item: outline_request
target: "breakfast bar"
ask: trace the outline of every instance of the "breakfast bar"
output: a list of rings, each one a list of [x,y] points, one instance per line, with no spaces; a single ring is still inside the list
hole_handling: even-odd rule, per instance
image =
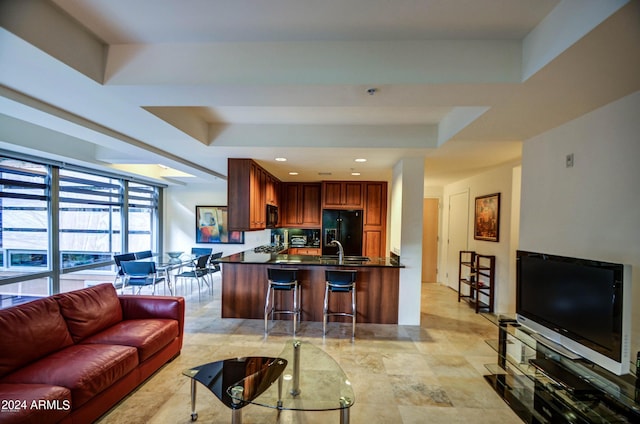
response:
[[[301,321],[322,321],[326,270],[340,269],[357,271],[357,323],[398,324],[399,274],[402,266],[396,259],[355,256],[340,258],[335,256],[299,255],[246,251],[218,259],[222,266],[222,318],[263,319],[267,282],[267,268],[294,268],[298,270],[298,278],[301,289]],[[349,296],[341,297],[336,296],[331,298],[331,307],[340,309],[350,306]],[[279,300],[284,307],[291,307],[292,300],[287,296]],[[332,320],[341,321],[343,317],[332,317]]]

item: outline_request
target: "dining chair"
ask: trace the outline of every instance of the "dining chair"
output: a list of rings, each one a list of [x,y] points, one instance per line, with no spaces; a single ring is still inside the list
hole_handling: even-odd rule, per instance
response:
[[[113,256],[116,267],[116,275],[114,281],[114,286],[118,287],[118,279],[121,285],[124,283],[124,279],[125,275],[122,268],[121,264],[122,262],[131,261],[135,260],[136,258],[134,253],[126,253],[122,254],[116,255]]]
[[[123,295],[126,286],[132,286],[132,295],[134,292],[134,287],[138,286],[138,295],[144,286],[152,286],[152,293],[155,294],[156,283],[165,282],[165,277],[160,277],[157,272],[155,262],[149,261],[139,262],[141,261],[129,261],[121,263],[125,277],[122,288]]]
[[[196,280],[198,284],[198,298],[200,302],[201,282],[205,284],[211,291],[212,287],[207,278],[209,274],[208,261],[209,263],[210,255],[205,255],[207,254],[198,257],[192,270],[184,271],[180,273],[175,275],[174,280],[176,283],[176,287],[179,279],[188,279],[191,281]]]
[[[191,251],[191,255],[197,258],[201,256],[206,255],[210,256],[212,253],[213,248],[208,248],[192,247]],[[192,265],[186,265],[187,269],[188,267],[190,271],[193,271],[195,267],[195,262],[193,262]]]
[[[325,290],[323,310],[323,338],[326,334],[328,317],[333,316],[340,316],[351,317],[352,321],[352,339],[355,339],[356,321],[357,312],[356,311],[356,285],[357,271],[351,270],[325,270],[325,277],[326,281]],[[329,310],[329,299],[332,293],[351,293],[351,311],[338,312]]]
[[[145,251],[135,252],[135,255],[136,259],[143,259],[152,257],[153,255],[151,250],[147,250]]]
[[[198,257],[204,255],[211,255],[212,253],[212,248],[205,248],[193,247],[191,250],[191,254],[196,256]]]
[[[221,258],[223,254],[223,252],[218,252],[211,254],[208,266],[211,277],[213,273],[221,271],[220,263],[217,260]]]

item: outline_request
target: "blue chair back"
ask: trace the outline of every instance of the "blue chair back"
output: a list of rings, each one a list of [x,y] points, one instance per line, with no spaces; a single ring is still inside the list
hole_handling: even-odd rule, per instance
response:
[[[210,258],[210,268],[212,273],[217,272],[221,270],[220,265],[216,260],[221,258],[223,253],[222,252],[218,252],[213,254],[212,254]]]
[[[114,261],[118,270],[118,275],[124,275],[121,264],[123,262],[136,260],[136,257],[134,253],[124,253],[126,254],[114,255]]]
[[[127,262],[122,262],[123,273],[133,278],[145,278],[156,273],[156,267],[154,262],[145,262],[129,261]]]
[[[146,250],[148,251],[144,251],[136,252],[135,255],[136,259],[140,259],[149,258],[153,256],[151,250]]]
[[[193,247],[191,250],[191,254],[200,257],[198,256],[208,255],[208,256],[212,254],[212,248],[203,248]]]
[[[298,270],[296,269],[267,268],[268,275],[268,279],[275,283],[291,283],[297,280],[297,274]]]
[[[207,265],[209,261],[210,256],[208,255],[202,255],[197,258],[196,265],[196,269],[199,270],[207,270]]]
[[[342,270],[326,270],[325,273],[326,280],[329,284],[330,290],[335,291],[350,291],[353,287],[356,281],[356,271]]]

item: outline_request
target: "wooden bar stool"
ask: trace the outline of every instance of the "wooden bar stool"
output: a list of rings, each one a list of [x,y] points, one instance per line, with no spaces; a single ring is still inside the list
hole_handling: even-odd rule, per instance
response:
[[[323,314],[323,335],[326,335],[327,316],[348,316],[352,318],[352,339],[355,338],[356,312],[356,271],[348,270],[326,270],[325,275],[326,285],[325,290]],[[351,292],[351,312],[333,312],[329,311],[329,297],[330,293],[348,293]]]
[[[275,314],[288,314],[293,315],[293,333],[295,337],[297,327],[297,323],[300,319],[300,293],[297,275],[299,270],[295,269],[267,268],[268,278],[268,284],[265,302],[264,313],[264,318],[265,336],[268,332],[268,318],[271,313],[271,319],[273,320]],[[293,294],[293,308],[289,310],[285,309],[277,309],[275,302],[275,291],[291,291]]]

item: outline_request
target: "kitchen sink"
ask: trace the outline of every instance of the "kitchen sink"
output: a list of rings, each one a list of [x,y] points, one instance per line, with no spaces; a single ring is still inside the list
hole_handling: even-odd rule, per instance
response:
[[[337,255],[325,255],[321,257],[322,262],[335,265],[339,264],[346,265],[357,265],[365,263],[371,260],[370,258],[365,256],[344,256],[343,260],[341,263]]]
[[[370,261],[370,258],[365,256],[344,256],[343,258],[344,262],[363,262]],[[325,255],[321,258],[325,259],[334,260],[338,260],[338,255]]]
[[[344,261],[358,262],[363,262],[370,261],[370,258],[365,256],[345,256],[344,259]]]

